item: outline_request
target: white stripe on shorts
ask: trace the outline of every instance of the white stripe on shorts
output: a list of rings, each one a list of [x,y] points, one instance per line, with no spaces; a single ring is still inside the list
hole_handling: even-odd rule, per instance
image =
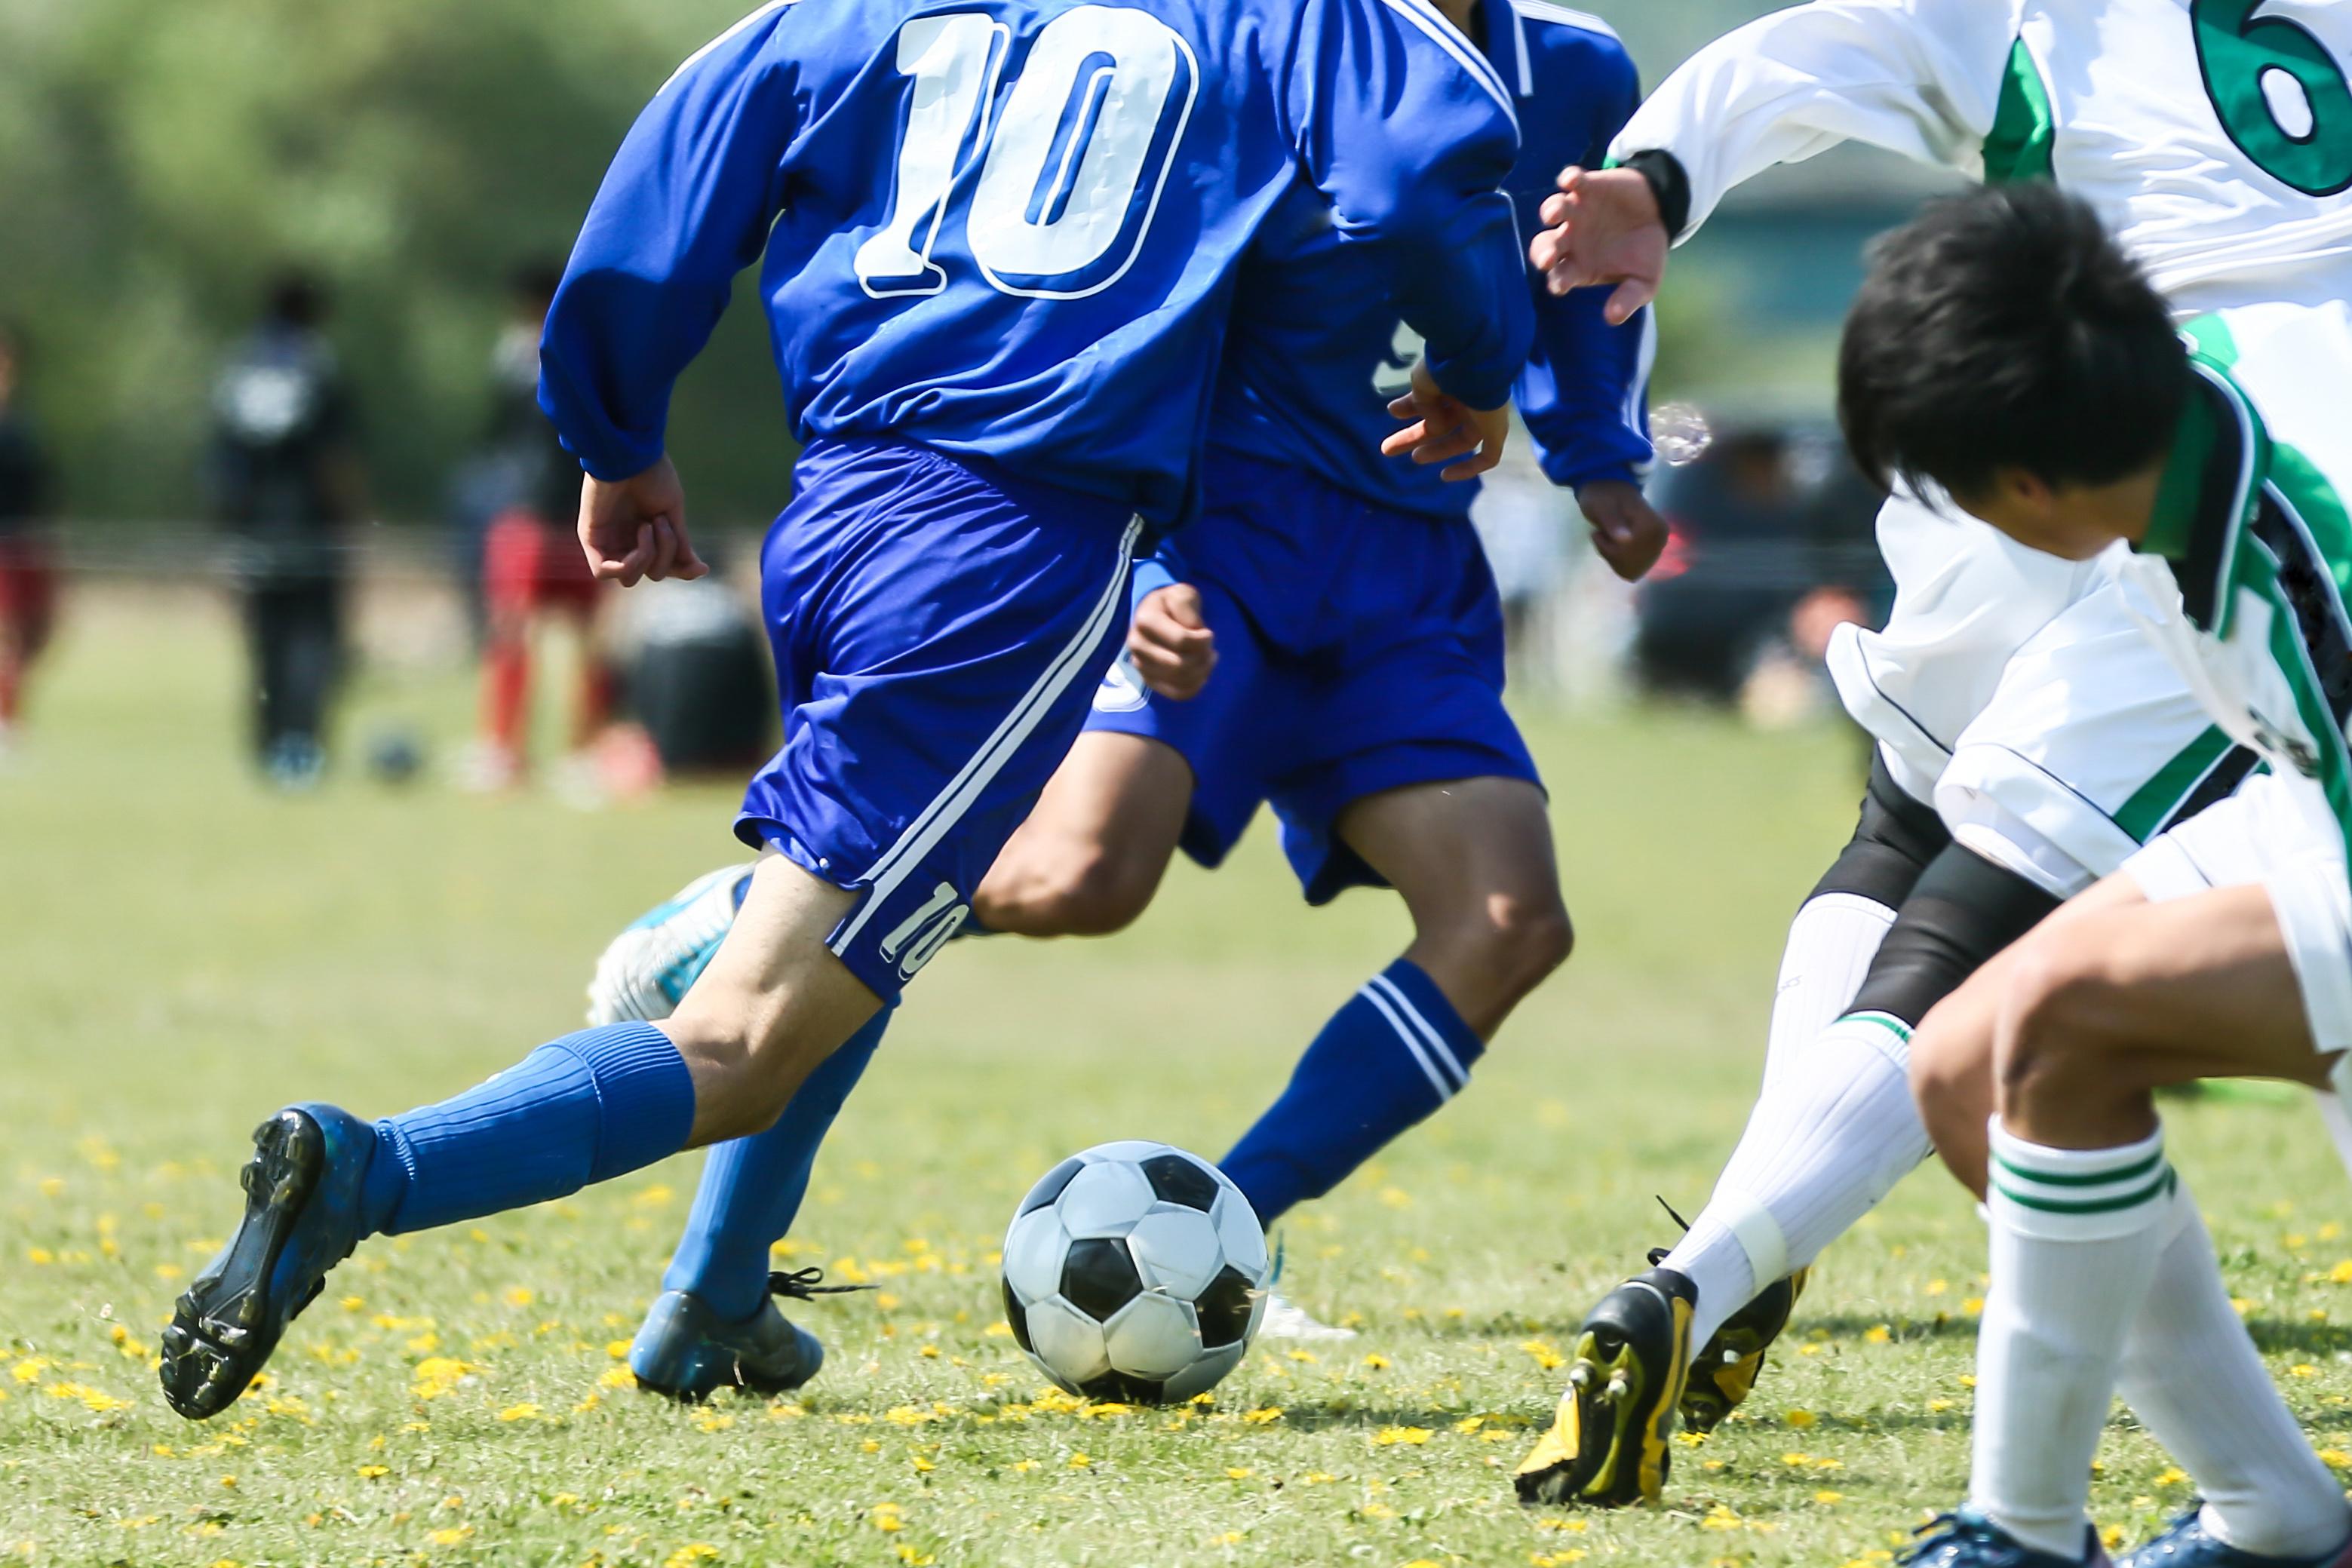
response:
[[[1370,982],[1366,984],[1359,993],[1379,1011],[1405,1046],[1422,1070],[1442,1103],[1451,1098],[1454,1092],[1453,1086],[1441,1073],[1411,1028]]]
[[[1466,1087],[1468,1074],[1450,1045],[1395,983],[1383,975],[1377,975],[1369,982],[1389,998],[1417,1029],[1429,1048],[1433,1058],[1446,1071],[1457,1087]]]
[[[1076,678],[1098,676],[1092,656],[1125,599],[1129,568],[1143,525],[1139,517],[1129,521],[1121,541],[1118,567],[1083,625],[973,757],[875,864],[865,878],[868,890],[862,905],[828,945],[837,956],[845,950],[870,917],[966,813]]]

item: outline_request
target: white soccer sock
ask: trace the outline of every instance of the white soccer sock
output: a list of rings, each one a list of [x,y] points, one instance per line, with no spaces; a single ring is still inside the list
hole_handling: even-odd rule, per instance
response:
[[[2352,1511],[2328,1469],[2315,1454],[2272,1381],[2228,1295],[2206,1227],[2184,1191],[2176,1200],[2179,1213],[2126,1341],[2119,1375],[2119,1390],[2147,1429],[2189,1472],[2205,1500],[2207,1527],[2231,1546],[2262,1556],[2314,1557],[2341,1546],[2352,1533]]]
[[[1707,1205],[1664,1265],[1687,1274],[1698,1289],[1690,1342],[1701,1346],[1764,1285],[1809,1262],[1873,1207],[1931,1148],[1912,1098],[1907,1074],[1908,1028],[1886,1014],[1868,1013],[1843,1018],[1821,1031],[1801,1058],[1801,1070],[1773,1073]]]
[[[1861,894],[1839,892],[1809,898],[1792,920],[1780,965],[1768,1036],[1764,1084],[1769,1089],[1791,1063],[1801,1061],[1817,1038],[1851,1006],[1897,912]]]
[[[1990,1217],[1991,1278],[1979,1335],[1971,1492],[1972,1504],[2023,1543],[2073,1561],[2084,1552],[2090,1470],[2113,1396],[2126,1331],[2145,1301],[2159,1255],[2172,1233],[2178,1183],[2164,1155],[2161,1130],[2137,1144],[2091,1152],[2052,1148],[2012,1136],[1996,1116],[1990,1123]]]

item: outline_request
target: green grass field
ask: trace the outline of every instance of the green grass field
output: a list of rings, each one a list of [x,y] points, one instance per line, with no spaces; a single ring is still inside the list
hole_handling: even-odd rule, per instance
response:
[[[39,691],[34,747],[0,779],[0,1046],[8,1110],[0,1185],[0,1559],[47,1563],[952,1564],[1840,1564],[1880,1562],[1964,1484],[1982,1230],[1956,1187],[1930,1168],[1832,1253],[1749,1408],[1706,1444],[1678,1448],[1670,1507],[1617,1516],[1523,1511],[1507,1479],[1557,1392],[1549,1364],[1586,1306],[1671,1229],[1651,1195],[1697,1207],[1748,1104],[1785,917],[1850,827],[1858,748],[1837,730],[1759,737],[1704,716],[1536,721],[1580,946],[1570,967],[1516,1017],[1463,1100],[1287,1228],[1289,1289],[1362,1337],[1308,1352],[1263,1344],[1207,1406],[1086,1411],[1043,1390],[1000,1323],[993,1249],[1016,1197],[1056,1157],[1103,1138],[1150,1135],[1217,1155],[1277,1087],[1305,1039],[1404,936],[1393,900],[1359,894],[1319,914],[1299,904],[1263,826],[1224,874],[1180,871],[1139,929],[1103,943],[960,943],[927,972],[820,1166],[793,1258],[882,1288],[804,1311],[832,1349],[826,1373],[796,1401],[679,1408],[635,1393],[616,1356],[654,1288],[697,1174],[691,1155],[546,1209],[362,1249],[288,1338],[265,1387],[209,1426],[181,1422],[156,1393],[151,1347],[173,1295],[232,1223],[247,1130],[285,1099],[327,1097],[374,1114],[455,1091],[574,1024],[593,956],[620,922],[730,852],[730,789],[699,788],[598,813],[341,779],[315,798],[279,800],[247,781],[232,745],[236,648],[226,621],[174,603],[88,602]],[[2176,1157],[2211,1214],[2231,1280],[2283,1385],[2322,1447],[2352,1448],[2352,1242],[2344,1179],[2306,1105],[2202,1103],[2171,1112]],[[2119,1416],[2094,1497],[2102,1521],[2137,1538],[2186,1498],[2182,1478]],[[404,713],[446,741],[463,731],[470,693],[455,677],[362,693],[355,722]]]

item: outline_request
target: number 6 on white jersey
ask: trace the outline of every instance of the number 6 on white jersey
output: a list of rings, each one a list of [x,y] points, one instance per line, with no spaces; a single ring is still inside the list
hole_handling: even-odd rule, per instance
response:
[[[896,68],[913,81],[890,222],[860,244],[852,266],[863,289],[873,298],[939,294],[948,284],[944,270],[930,259],[967,148],[986,149],[967,220],[968,246],[986,282],[1006,295],[1069,299],[1098,292],[1123,275],[1141,249],[1198,90],[1198,62],[1187,44],[1162,22],[1142,11],[1088,4],[1062,14],[1041,29],[996,125],[988,120],[1008,47],[1009,29],[981,12],[913,19],[899,31]]]

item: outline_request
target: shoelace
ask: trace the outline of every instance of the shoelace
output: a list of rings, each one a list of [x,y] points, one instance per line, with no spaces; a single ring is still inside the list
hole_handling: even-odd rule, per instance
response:
[[[828,1285],[822,1283],[824,1273],[821,1268],[814,1266],[794,1271],[773,1271],[769,1274],[766,1286],[769,1295],[812,1302],[817,1296],[878,1289],[872,1284],[845,1284]]]
[[[1690,1230],[1690,1225],[1662,1195],[1654,1195],[1667,1215],[1686,1236]],[[1671,1248],[1652,1248],[1646,1255],[1648,1261],[1653,1268],[1659,1267],[1671,1253]]]

